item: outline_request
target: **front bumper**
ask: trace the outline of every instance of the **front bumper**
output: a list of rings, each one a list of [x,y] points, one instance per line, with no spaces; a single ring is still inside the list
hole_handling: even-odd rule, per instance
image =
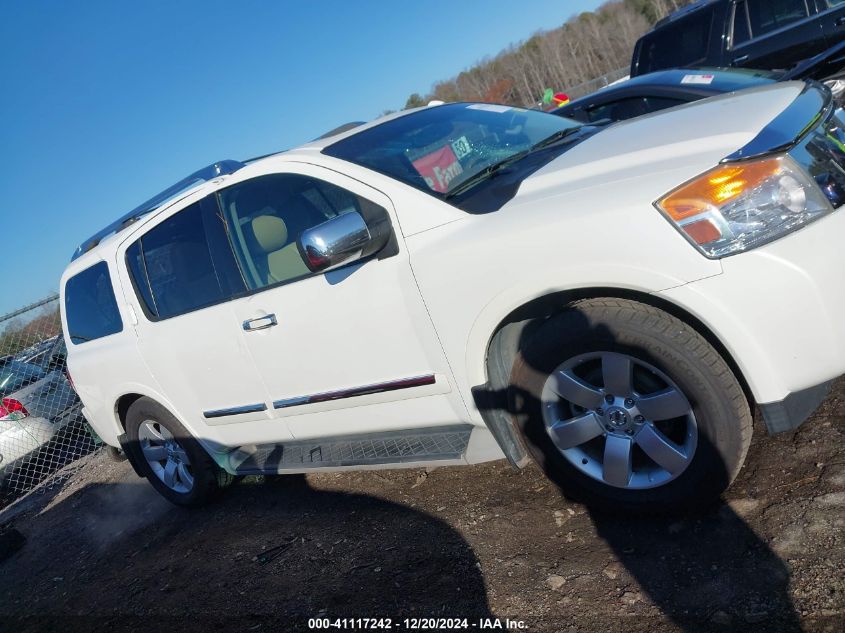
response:
[[[794,429],[810,415],[826,396],[831,381],[845,373],[845,242],[845,207],[796,232],[765,246],[721,260],[722,274],[661,292],[660,296],[697,317],[720,341],[735,362],[762,412],[770,431],[777,432]]]

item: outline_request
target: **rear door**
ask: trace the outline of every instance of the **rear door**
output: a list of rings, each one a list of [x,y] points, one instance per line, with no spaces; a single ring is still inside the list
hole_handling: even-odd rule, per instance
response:
[[[252,423],[252,431],[279,441],[290,438],[286,425],[270,422],[263,383],[237,329],[233,325],[234,318],[230,298],[244,289],[214,198],[206,198],[164,218],[126,246],[123,260],[132,280],[123,287],[137,317],[136,332],[141,355],[165,396],[197,437],[233,444],[247,443],[251,439],[248,433],[232,434],[225,431]]]
[[[813,56],[826,49],[826,42],[823,28],[816,15],[814,0],[741,0],[735,3],[731,24],[731,46],[728,59],[730,66],[767,69],[788,69],[800,61]]]
[[[819,14],[818,18],[825,36],[827,47],[831,47],[845,40],[845,0],[815,0]]]

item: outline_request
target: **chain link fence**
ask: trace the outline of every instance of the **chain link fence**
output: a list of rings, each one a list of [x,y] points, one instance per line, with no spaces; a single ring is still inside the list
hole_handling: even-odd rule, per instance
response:
[[[65,467],[81,457],[97,449],[101,443],[82,416],[81,406],[66,367],[66,348],[61,332],[58,296],[54,295],[0,317],[0,508],[33,489],[46,490],[65,479],[70,473]],[[62,477],[54,476],[61,469]]]

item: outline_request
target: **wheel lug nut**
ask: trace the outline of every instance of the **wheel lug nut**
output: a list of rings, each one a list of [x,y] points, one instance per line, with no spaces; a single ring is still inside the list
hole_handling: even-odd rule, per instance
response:
[[[614,396],[610,394],[607,394],[605,397],[605,402],[608,404],[613,404],[614,400]]]
[[[634,400],[631,398],[626,398],[624,403],[627,408],[630,408],[634,406]]]
[[[641,424],[642,423],[646,420],[645,419],[642,415],[638,415],[635,419],[636,422]]]
[[[603,416],[604,415],[604,411],[602,408],[598,408],[597,410],[596,408],[596,412],[599,416]]]

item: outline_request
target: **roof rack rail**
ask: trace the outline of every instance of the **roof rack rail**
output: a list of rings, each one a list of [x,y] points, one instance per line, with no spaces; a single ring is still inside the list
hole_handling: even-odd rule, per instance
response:
[[[315,139],[315,141],[320,140],[334,136],[350,130],[365,124],[367,122],[361,121],[353,121],[339,126],[323,134]]]
[[[77,248],[72,257],[72,261],[96,247],[103,239],[120,231],[173,199],[197,185],[217,177],[234,173],[245,166],[242,162],[228,159],[214,163],[195,172],[151,198],[100,231],[85,241]]]

